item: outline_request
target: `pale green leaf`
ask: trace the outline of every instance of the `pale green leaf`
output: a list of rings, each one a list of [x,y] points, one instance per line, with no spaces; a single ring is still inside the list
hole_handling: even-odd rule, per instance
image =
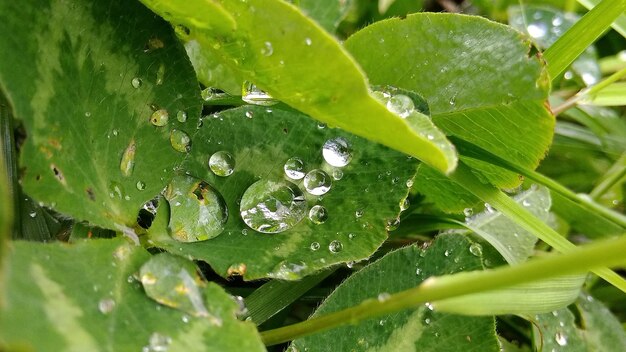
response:
[[[584,104],[600,106],[622,106],[626,105],[626,82],[617,82],[609,85],[597,93],[582,100],[579,104]]]
[[[527,320],[532,321],[533,343],[536,350],[543,351],[552,351],[585,352],[589,351],[579,329],[577,328],[574,315],[569,309],[565,308],[546,313],[527,317]]]
[[[623,13],[617,17],[611,25],[613,28],[623,36],[626,37],[626,14]],[[578,0],[578,2],[590,10],[599,4],[602,0]]]
[[[576,302],[576,307],[578,308],[581,318],[581,324],[583,329],[582,333],[589,351],[621,351],[626,350],[626,333],[620,322],[603,303],[584,293]]]
[[[170,146],[170,130],[184,130],[195,125],[201,106],[195,76],[182,47],[168,24],[156,17],[140,3],[126,1],[94,2],[82,0],[42,0],[24,3],[2,2],[0,8],[4,20],[0,21],[0,32],[14,34],[0,36],[0,51],[7,54],[0,56],[0,81],[14,109],[15,116],[23,120],[28,136],[21,151],[22,183],[26,192],[36,200],[62,213],[100,226],[124,231],[131,235],[139,208],[163,188],[184,155]],[[154,109],[169,112],[169,124],[159,128],[149,122]],[[179,122],[175,116],[183,110],[189,118],[186,124]]]

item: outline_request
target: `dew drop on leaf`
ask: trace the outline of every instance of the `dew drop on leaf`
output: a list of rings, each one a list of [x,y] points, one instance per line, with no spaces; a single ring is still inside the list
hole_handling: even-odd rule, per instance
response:
[[[163,352],[167,351],[171,343],[171,339],[169,336],[163,335],[157,332],[153,332],[150,337],[148,345],[142,348],[142,352]]]
[[[325,222],[328,218],[328,213],[325,207],[324,207],[320,205],[314,205],[309,211],[309,220],[315,224],[321,224]]]
[[[205,305],[202,290],[206,285],[197,273],[197,269],[194,263],[183,258],[166,253],[160,253],[152,257],[140,267],[140,277],[144,290],[149,297],[159,303],[182,311],[193,316],[206,317],[210,315]]]
[[[407,118],[415,109],[414,101],[409,97],[405,95],[401,94],[395,94],[388,99],[386,103],[386,108],[391,112],[403,118]]]
[[[177,176],[172,179],[164,194],[165,198],[171,203],[171,216],[169,225],[171,230],[172,237],[181,242],[193,242],[206,240],[218,236],[224,230],[228,215],[226,204],[220,193],[210,185],[203,181],[190,176]]]
[[[232,154],[226,151],[219,151],[211,155],[208,162],[209,167],[212,172],[216,175],[221,177],[225,177],[229,176],[234,172],[235,164],[235,159]]]
[[[164,109],[159,109],[155,111],[154,111],[151,116],[150,118],[150,122],[155,126],[161,127],[166,125],[168,123],[169,119],[169,113]]]
[[[245,81],[243,85],[242,94],[242,100],[250,104],[264,106],[269,106],[274,105],[278,103],[278,101],[270,96],[269,94],[258,88],[252,82]]]
[[[186,132],[177,129],[173,129],[170,133],[170,142],[173,148],[177,151],[182,153],[186,153],[190,151],[191,147],[191,140],[189,136]]]
[[[109,184],[108,190],[109,192],[109,196],[112,198],[123,199],[125,195],[123,187],[120,183],[113,181]]]
[[[135,141],[131,139],[131,141],[125,150],[122,156],[120,164],[120,170],[122,173],[122,175],[127,177],[131,175],[134,168],[135,160],[135,154],[136,148]]]
[[[472,255],[480,257],[482,255],[483,251],[482,246],[478,243],[472,243],[469,248],[469,250]]]
[[[563,333],[564,332],[558,331],[555,336],[555,341],[556,341],[558,345],[563,346],[567,345],[567,336]]]
[[[141,79],[137,77],[134,77],[131,81],[131,83],[132,87],[137,89],[141,87],[142,83],[143,83]]]
[[[332,180],[328,174],[322,170],[318,169],[315,169],[306,174],[304,178],[304,186],[306,190],[309,194],[316,195],[322,195],[326,193],[330,190],[332,184]]]
[[[348,142],[345,138],[338,137],[336,138],[330,139],[325,142],[322,149],[322,154],[326,162],[332,166],[339,167],[343,167],[349,164],[352,158],[352,152],[350,146]]]
[[[177,120],[182,123],[186,122],[188,116],[186,112],[183,110],[179,110],[177,114]]]
[[[240,205],[240,215],[247,226],[256,231],[263,233],[279,233],[287,230],[293,227],[305,217],[307,208],[305,199],[301,190],[291,182],[283,181],[260,180],[252,184],[244,193]]]
[[[145,189],[146,187],[145,183],[142,181],[137,181],[136,186],[137,189],[140,190],[140,191]]]
[[[343,250],[343,245],[340,241],[336,240],[334,240],[330,242],[329,247],[328,247],[330,252],[335,253],[337,253]]]
[[[101,300],[100,300],[98,304],[98,308],[101,313],[106,314],[110,313],[115,307],[115,301],[111,298],[105,298]]]
[[[400,218],[393,218],[395,219],[391,219],[387,220],[386,225],[386,230],[389,231],[393,231],[397,229],[399,227],[400,223]]]
[[[265,43],[264,41],[263,47],[261,50],[261,54],[268,57],[272,55],[274,50],[273,47],[272,43],[268,41],[266,41]]]
[[[304,163],[301,159],[296,157],[292,157],[286,161],[283,168],[285,173],[287,177],[291,179],[296,180],[302,179],[305,175],[304,168]]]
[[[333,179],[337,181],[342,179],[343,177],[343,171],[340,169],[335,169],[332,171],[332,175]]]
[[[320,249],[320,243],[316,242],[312,242],[310,246],[310,248],[312,251],[316,251]]]

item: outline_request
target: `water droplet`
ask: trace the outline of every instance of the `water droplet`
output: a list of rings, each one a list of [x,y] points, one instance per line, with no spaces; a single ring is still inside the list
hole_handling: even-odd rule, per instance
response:
[[[393,231],[397,229],[399,227],[400,223],[400,218],[394,218],[396,219],[391,219],[387,220],[386,226],[386,230],[389,231]]]
[[[330,176],[325,172],[319,169],[315,169],[306,174],[304,178],[304,186],[307,192],[313,195],[322,195],[326,193],[330,190],[332,183]]]
[[[334,169],[332,173],[332,176],[334,180],[341,180],[343,176],[343,171],[340,169]]]
[[[250,104],[264,106],[269,106],[277,104],[278,100],[275,99],[252,83],[247,81],[243,82],[242,96],[242,100]]]
[[[136,184],[136,188],[141,191],[142,190],[144,190],[146,188],[146,184],[142,181],[138,181]]]
[[[193,242],[206,240],[218,236],[224,229],[228,216],[227,208],[224,200],[220,193],[207,183],[203,181],[190,176],[177,176],[172,179],[164,194],[165,198],[172,204],[170,221],[169,225],[171,230],[172,237],[179,241],[186,242]]]
[[[201,91],[201,98],[205,101],[209,101],[223,98],[228,96],[228,94],[220,91],[220,90],[215,88],[209,87]]]
[[[268,57],[272,55],[273,53],[273,46],[271,42],[267,41],[263,43],[265,44],[261,50],[261,54]]]
[[[456,104],[456,97],[454,96],[450,98],[449,103],[452,107],[453,106]]]
[[[448,250],[447,249],[444,253],[444,254],[447,258],[449,256],[451,252]]]
[[[172,129],[170,133],[170,142],[173,148],[177,151],[182,153],[186,153],[190,151],[191,147],[191,140],[189,136],[186,132],[176,129]]]
[[[406,186],[407,188],[411,188],[412,187],[414,183],[413,179],[410,179],[406,181]]]
[[[475,256],[479,256],[478,257],[482,256],[483,251],[482,246],[478,243],[472,243],[469,248],[470,253]]]
[[[115,302],[112,298],[106,298],[101,300],[100,300],[98,304],[98,308],[101,313],[106,314],[110,313],[115,307],[116,303]]]
[[[110,197],[113,198],[123,199],[125,194],[123,187],[120,183],[113,181],[109,184],[109,189],[108,187]]]
[[[141,266],[139,275],[145,292],[150,298],[166,306],[177,309],[194,316],[209,317],[210,315],[205,305],[202,290],[206,284],[200,277],[197,272],[197,267],[192,261],[167,253],[161,253],[151,257],[148,261]]]
[[[536,23],[532,23],[528,24],[527,29],[528,34],[532,37],[536,39],[537,39],[541,38],[545,36],[547,32],[547,29],[544,23],[538,22]]]
[[[312,242],[310,246],[310,248],[312,251],[316,251],[320,249],[321,246],[320,245],[318,242]]]
[[[343,244],[340,241],[336,240],[332,240],[334,241],[331,241],[328,247],[330,252],[335,253],[341,252],[343,248]]]
[[[291,228],[303,219],[306,214],[306,202],[303,194],[297,186],[290,182],[286,181],[280,181],[260,180],[251,185],[244,193],[240,205],[240,214],[245,223],[252,229],[262,233],[277,233],[285,231]]]
[[[134,168],[134,164],[136,147],[134,139],[133,138],[123,153],[120,163],[120,170],[123,176],[127,177],[131,175]]]
[[[159,109],[155,111],[154,111],[151,116],[150,118],[150,122],[155,126],[161,127],[166,125],[168,123],[169,119],[169,115],[166,109]]]
[[[406,211],[410,206],[410,200],[407,198],[403,199],[405,200],[400,201],[399,205],[400,209],[400,211]]]
[[[37,212],[35,211],[33,211],[29,213],[29,215],[31,218],[35,218],[37,216]]]
[[[142,352],[163,352],[167,351],[171,343],[171,339],[169,336],[163,335],[157,332],[153,332],[150,337],[148,345],[142,348]]]
[[[210,156],[208,164],[210,169],[214,174],[218,176],[225,177],[230,176],[234,172],[235,164],[235,159],[229,152],[225,151],[219,151]]]
[[[357,235],[353,233],[349,233],[348,236],[349,239],[351,240],[355,238],[356,236]]]
[[[156,74],[156,85],[162,85],[164,80],[165,70],[165,66],[164,64],[160,64]]]
[[[422,271],[422,269],[418,267],[415,272],[416,272],[416,275],[421,275]]]
[[[387,101],[386,106],[388,110],[398,115],[403,118],[407,118],[415,109],[414,101],[409,97],[405,95],[401,94],[397,94],[390,97]]]
[[[380,302],[383,302],[388,300],[391,296],[390,294],[386,292],[382,292],[377,296],[377,300]]]
[[[311,46],[312,45],[312,41],[311,39],[307,37],[306,39],[305,37],[305,43],[307,46]]]
[[[320,205],[315,205],[310,209],[308,217],[309,217],[310,221],[314,223],[315,224],[320,224],[324,223],[327,219],[328,218],[328,214],[326,208]]]
[[[177,114],[177,120],[182,123],[186,122],[188,116],[186,112],[182,110],[179,110]]]
[[[355,217],[357,218],[361,218],[363,215],[363,210],[358,210],[356,211],[355,212]]]
[[[567,345],[567,336],[563,333],[564,332],[558,331],[555,336],[555,341],[556,341],[558,345],[563,346]]]
[[[525,199],[525,200],[522,201],[522,205],[525,207],[527,207],[531,205],[531,202],[530,201]]]
[[[246,117],[250,119],[253,118],[254,115],[253,112],[249,111],[246,111],[245,114]]]
[[[473,209],[471,208],[465,208],[463,211],[463,212],[466,218],[467,217],[471,217],[473,214]]]
[[[352,158],[351,148],[348,142],[345,138],[341,137],[330,139],[325,142],[322,149],[322,154],[326,162],[332,166],[339,167],[343,167],[349,164]]]
[[[494,213],[495,211],[493,207],[488,203],[486,203],[484,204],[485,208],[485,211],[488,213]]]
[[[283,168],[285,173],[287,177],[291,179],[296,180],[302,179],[305,175],[304,168],[304,163],[301,159],[296,157],[292,157],[286,161]]]
[[[142,83],[143,83],[141,79],[137,77],[133,77],[135,78],[132,78],[131,83],[132,87],[137,89],[141,87]]]
[[[86,111],[84,115],[86,115],[84,116],[88,118],[91,117],[91,112],[87,111],[87,113]]]

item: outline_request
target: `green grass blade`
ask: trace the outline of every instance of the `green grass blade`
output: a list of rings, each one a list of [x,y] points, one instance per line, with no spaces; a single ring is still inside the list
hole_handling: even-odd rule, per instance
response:
[[[625,262],[623,253],[626,249],[626,235],[619,238],[607,240],[580,247],[569,253],[545,257],[517,265],[484,271],[465,272],[453,275],[431,278],[423,282],[420,286],[397,293],[384,300],[367,300],[357,306],[292,325],[262,332],[261,336],[266,345],[273,345],[343,325],[356,323],[362,320],[414,307],[425,302],[434,302],[445,299],[475,293],[490,291],[516,285],[564,275],[583,273],[590,269],[605,266],[614,266]]]
[[[623,13],[617,17],[611,26],[618,32],[623,36],[626,37],[626,14]],[[601,0],[578,0],[578,2],[588,9],[590,10],[599,4]]]
[[[295,301],[308,291],[334,272],[334,270],[327,270],[319,273],[307,276],[299,281],[291,281],[271,280],[253,292],[250,296],[246,297],[245,301],[248,312],[247,317],[251,318],[253,322],[259,325],[263,323]]]
[[[578,22],[542,54],[548,65],[548,73],[553,80],[557,77],[590,45],[608,29],[618,16],[622,15],[624,11],[626,2],[623,0],[604,0],[581,18]]]

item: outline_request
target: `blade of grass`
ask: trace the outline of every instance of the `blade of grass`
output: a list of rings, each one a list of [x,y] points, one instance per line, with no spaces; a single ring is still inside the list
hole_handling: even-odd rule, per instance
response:
[[[421,304],[474,293],[490,291],[514,285],[565,275],[583,273],[590,269],[606,266],[612,266],[624,263],[623,253],[626,249],[626,236],[622,236],[617,239],[605,240],[581,247],[577,247],[574,251],[566,254],[548,256],[536,259],[514,266],[503,267],[493,270],[466,272],[447,276],[430,278],[423,282],[420,286],[394,294],[385,300],[367,300],[356,306],[285,327],[261,332],[261,336],[265,344],[269,346],[348,324],[355,324],[362,320],[387,314],[409,308],[415,307]]]
[[[548,65],[548,73],[552,80],[556,78],[588,47],[609,28],[614,21],[624,12],[626,2],[623,0],[603,0],[586,14],[571,28],[542,54]]]
[[[621,14],[611,25],[615,30],[623,36],[626,37],[626,14]],[[588,9],[590,10],[599,4],[601,0],[578,0],[578,2]]]
[[[255,324],[260,325],[284,309],[322,281],[336,270],[332,269],[304,277],[301,281],[291,281],[271,280],[260,287],[247,297],[245,301],[248,312],[245,318],[250,318]]]
[[[600,182],[596,186],[589,194],[594,200],[598,200],[609,190],[616,184],[626,176],[626,153],[624,153],[615,163],[607,173],[605,178]]]
[[[14,209],[13,217],[19,214],[18,209],[20,209],[19,188],[17,177],[17,155],[15,149],[15,142],[13,132],[13,121],[11,108],[4,94],[0,90],[0,136],[2,152],[1,157],[4,163],[6,180],[2,182],[2,186],[7,188],[6,193],[10,200],[6,202],[3,199],[3,208]],[[13,235],[21,233],[21,222],[17,219],[13,219],[12,232]]]
[[[613,74],[600,82],[589,88],[584,89],[561,104],[552,110],[552,111],[555,116],[559,114],[573,106],[582,100],[589,99],[593,99],[594,96],[604,89],[610,86],[625,76],[626,76],[626,67]]]
[[[0,144],[0,205],[2,205],[0,208],[0,282],[2,282],[2,275],[4,271],[2,267],[5,261],[6,243],[12,232],[14,201],[12,185],[10,181],[12,178],[11,170],[8,166],[11,159],[15,154],[11,154],[11,149],[7,149],[14,145],[7,139],[7,128],[12,137],[12,130],[9,123],[10,122],[9,107],[1,91],[0,93],[0,136],[2,136],[2,141]]]

